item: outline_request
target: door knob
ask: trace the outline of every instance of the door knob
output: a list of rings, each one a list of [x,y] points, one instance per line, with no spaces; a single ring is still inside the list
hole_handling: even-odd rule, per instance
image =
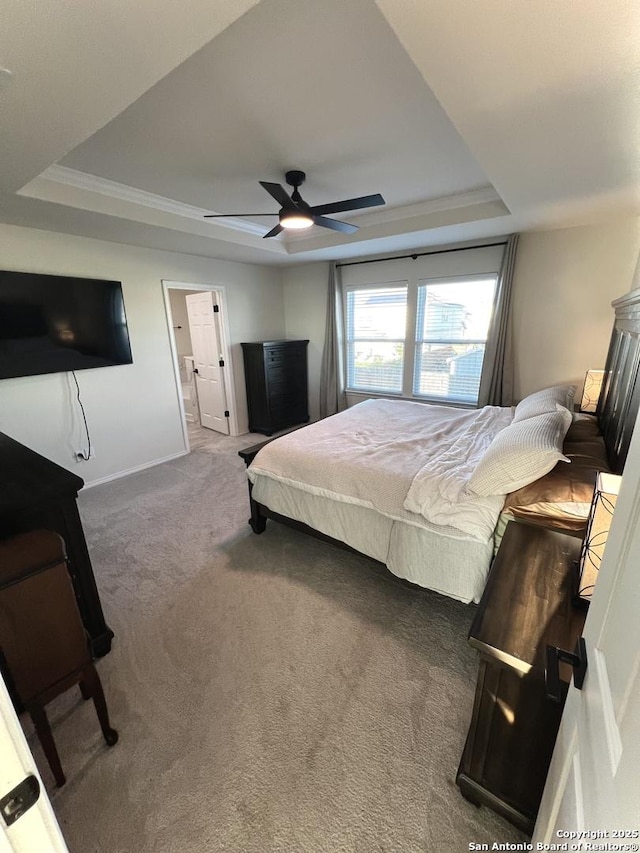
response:
[[[34,775],[30,774],[7,794],[0,799],[0,813],[4,820],[5,824],[9,827],[34,805],[38,799],[40,794],[40,785],[37,779]]]
[[[559,667],[560,661],[568,663],[573,667],[573,679],[576,689],[582,689],[587,669],[587,662],[586,645],[584,640],[581,636],[577,642],[574,653],[550,645],[546,646],[546,663],[545,674],[546,694],[548,698],[557,703],[562,702],[561,693]]]

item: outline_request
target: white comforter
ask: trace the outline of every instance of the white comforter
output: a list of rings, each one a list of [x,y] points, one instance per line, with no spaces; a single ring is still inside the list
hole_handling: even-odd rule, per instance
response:
[[[368,400],[341,413],[279,438],[262,448],[247,472],[252,483],[259,474],[307,492],[375,509],[383,515],[458,538],[471,538],[486,542],[492,537],[504,497],[480,497],[467,491],[466,485],[482,454],[494,436],[511,422],[513,414],[510,408],[486,407],[479,410],[465,410],[400,401]]]

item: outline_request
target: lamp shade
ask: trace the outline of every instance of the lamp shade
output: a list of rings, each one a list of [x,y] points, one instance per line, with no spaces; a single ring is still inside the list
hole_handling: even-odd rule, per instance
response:
[[[583,393],[580,405],[580,412],[596,413],[599,398],[604,378],[605,370],[598,370],[588,369],[585,378]]]
[[[587,525],[587,529],[583,543],[578,568],[578,574],[576,604],[588,605],[592,596],[607,540],[615,507],[621,480],[621,476],[602,472],[597,475],[597,479]]]

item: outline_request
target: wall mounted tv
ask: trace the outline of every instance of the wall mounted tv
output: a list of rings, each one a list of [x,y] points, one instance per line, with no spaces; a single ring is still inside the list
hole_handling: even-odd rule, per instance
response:
[[[103,367],[132,363],[132,359],[121,282],[10,271],[0,271],[0,379]]]

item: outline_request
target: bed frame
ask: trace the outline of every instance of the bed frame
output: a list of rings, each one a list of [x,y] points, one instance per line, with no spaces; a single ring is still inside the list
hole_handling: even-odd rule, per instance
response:
[[[607,449],[610,466],[615,473],[622,474],[640,405],[640,382],[638,378],[640,363],[640,288],[616,300],[612,304],[616,314],[605,369],[605,376],[597,410],[597,414]]]
[[[640,407],[640,382],[638,378],[640,363],[640,288],[612,302],[615,318],[605,369],[605,377],[597,409],[597,415],[607,450],[609,464],[613,472],[622,473],[635,423]],[[249,523],[254,533],[259,534],[265,531],[267,519],[271,519],[355,553],[353,548],[340,541],[321,533],[308,525],[275,512],[252,498],[252,483],[248,483],[251,515]],[[271,438],[239,451],[239,455],[248,467],[261,448],[275,439]],[[391,576],[384,564],[373,560],[384,569],[384,573]],[[407,581],[402,582],[414,588],[421,588]]]

